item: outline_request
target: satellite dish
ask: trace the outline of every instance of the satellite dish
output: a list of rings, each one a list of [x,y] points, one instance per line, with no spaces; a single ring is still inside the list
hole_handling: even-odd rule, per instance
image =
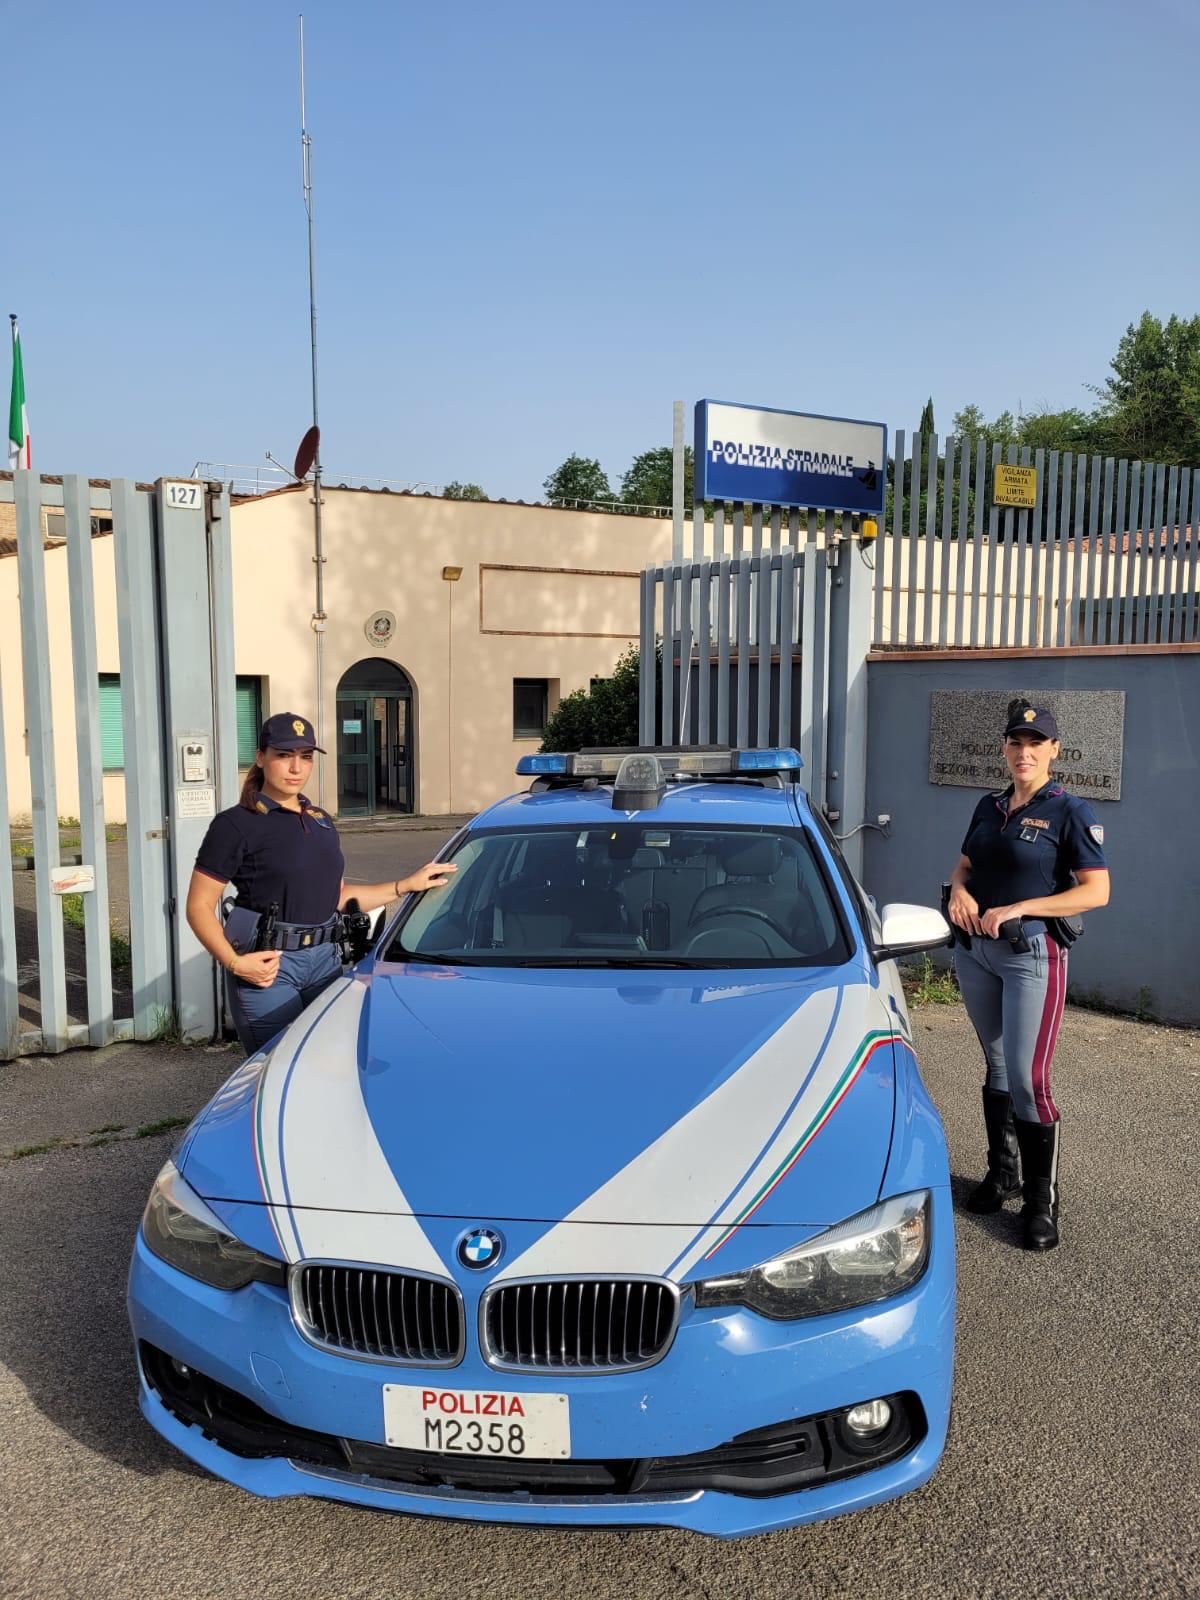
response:
[[[320,439],[320,431],[318,425],[313,425],[307,430],[299,444],[294,463],[294,475],[297,480],[303,480],[311,469],[318,452]]]

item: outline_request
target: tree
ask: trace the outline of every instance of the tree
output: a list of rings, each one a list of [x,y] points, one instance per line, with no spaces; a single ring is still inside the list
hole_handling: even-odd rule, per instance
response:
[[[455,480],[445,486],[443,492],[445,499],[487,502],[489,497],[479,485],[473,482],[463,483]]]
[[[672,507],[674,455],[672,447],[666,446],[640,453],[623,476],[621,484],[621,499],[629,505]],[[693,500],[693,449],[685,444],[684,457],[684,509],[691,511]]]
[[[591,746],[635,747],[639,744],[640,654],[638,646],[630,645],[619,657],[610,676],[596,681],[589,690],[580,689],[564,697],[548,720],[540,749],[546,751],[569,751]]]
[[[1168,463],[1195,463],[1200,457],[1200,316],[1181,319],[1173,314],[1165,324],[1146,311],[1137,324],[1129,324],[1111,363],[1112,373],[1103,386],[1092,389],[1100,401],[1094,420],[1104,435],[1104,446],[1115,454]]]
[[[543,488],[547,501],[611,501],[613,497],[608,478],[597,459],[572,454],[544,481]]]
[[[918,432],[923,438],[936,432],[932,397],[928,397],[921,415]]]

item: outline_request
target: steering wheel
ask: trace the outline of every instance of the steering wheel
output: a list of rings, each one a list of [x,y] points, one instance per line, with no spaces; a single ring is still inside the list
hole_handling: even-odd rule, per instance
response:
[[[697,925],[716,916],[738,916],[754,918],[765,923],[790,946],[792,942],[790,936],[780,924],[768,913],[756,907],[744,906],[712,906],[691,919],[688,932]]]

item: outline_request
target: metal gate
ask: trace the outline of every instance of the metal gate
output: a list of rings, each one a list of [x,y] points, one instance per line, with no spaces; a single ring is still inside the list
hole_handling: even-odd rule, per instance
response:
[[[640,625],[640,739],[643,744],[795,745],[804,763],[803,782],[813,800],[840,831],[858,833],[865,802],[866,656],[870,646],[873,557],[849,516],[827,512],[717,506],[712,522],[696,516],[692,557],[647,567],[642,574]],[[854,866],[858,853],[852,842],[846,851]]]
[[[19,593],[19,640],[6,638],[0,660],[0,690],[20,681],[27,756],[34,892],[22,894],[22,917],[35,916],[38,996],[21,995],[14,872],[0,870],[0,1058],[178,1031],[184,1036],[214,1032],[222,1003],[213,964],[193,939],[179,940],[186,889],[199,842],[215,809],[235,802],[238,782],[229,506],[227,490],[199,482],[161,480],[152,487],[121,479],[103,483],[75,475],[57,479],[20,471],[0,478],[0,503],[14,505]],[[103,615],[109,632],[115,607],[126,817],[124,870],[127,876],[130,940],[127,1014],[115,1015],[97,637],[96,552],[107,537]],[[78,897],[84,974],[67,962],[79,960],[78,934],[64,935],[59,806],[70,782],[55,756],[55,714],[67,709],[65,687],[51,670],[69,652],[78,802],[78,854],[64,864],[90,868],[92,887]],[[0,814],[8,820],[15,772],[0,691]],[[68,1008],[68,976],[77,1001]]]

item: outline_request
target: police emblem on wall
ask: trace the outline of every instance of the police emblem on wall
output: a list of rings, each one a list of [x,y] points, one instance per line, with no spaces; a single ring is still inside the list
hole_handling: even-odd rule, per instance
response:
[[[364,625],[364,632],[369,642],[374,646],[382,648],[390,644],[396,632],[396,619],[394,614],[389,611],[378,611],[369,616]]]

